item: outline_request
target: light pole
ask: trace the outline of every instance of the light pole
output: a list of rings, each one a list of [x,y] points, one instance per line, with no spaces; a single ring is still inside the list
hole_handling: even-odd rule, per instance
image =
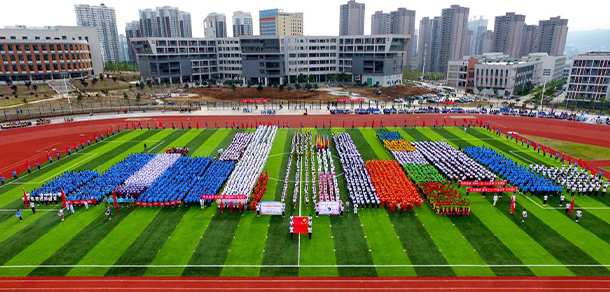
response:
[[[545,81],[543,87],[541,99],[541,111],[543,111],[543,104],[545,91],[547,80],[548,82],[548,76],[546,76]]]
[[[65,91],[66,97],[67,97],[70,109],[71,114],[72,112],[72,106],[70,98],[68,92],[67,84],[67,80],[66,80],[69,76],[68,72],[62,72],[61,74],[64,80]]]

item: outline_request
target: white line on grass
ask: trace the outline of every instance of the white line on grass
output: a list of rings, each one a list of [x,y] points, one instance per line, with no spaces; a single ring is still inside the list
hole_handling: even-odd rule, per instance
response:
[[[163,144],[166,141],[164,140],[158,140],[160,141],[156,142],[156,146],[153,147],[146,151],[146,153],[151,153],[151,151],[155,149],[159,146]]]
[[[547,207],[540,205],[540,204],[529,197],[525,195],[521,194],[521,195],[537,206],[542,209],[549,210],[562,210],[566,208],[560,207]],[[610,210],[610,207],[574,207],[575,210]]]
[[[609,268],[610,264],[568,264],[564,265],[558,264],[511,264],[507,265],[493,264],[443,264],[421,265],[405,265],[401,264],[395,265],[239,265],[190,265],[185,265],[6,265],[0,266],[1,269],[36,268],[300,268],[388,268],[486,268],[512,268],[535,267],[544,267],[548,268],[563,267],[586,268]]]

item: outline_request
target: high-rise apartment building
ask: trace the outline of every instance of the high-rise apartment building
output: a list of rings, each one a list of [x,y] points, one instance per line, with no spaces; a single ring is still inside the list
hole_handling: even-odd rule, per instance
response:
[[[77,26],[91,27],[95,27],[98,32],[100,43],[102,47],[102,57],[105,62],[119,62],[120,57],[119,42],[119,35],[117,30],[116,17],[114,8],[108,7],[103,4],[99,6],[81,5],[75,5],[75,9],[77,24]]]
[[[365,4],[361,3],[358,3],[354,0],[349,0],[347,4],[340,5],[340,23],[339,34],[340,36],[353,35],[364,35]]]
[[[140,28],[140,21],[134,21],[127,23],[125,29],[125,36],[127,41],[128,49],[129,62],[133,63],[137,63],[136,55],[132,45],[131,43],[131,39],[133,38],[142,37],[142,34]]]
[[[122,34],[120,34],[119,37],[119,48],[120,52],[119,59],[120,62],[128,62],[130,61],[129,56],[129,52],[128,54],[129,48],[126,36]]]
[[[538,52],[542,52],[547,53],[552,56],[559,56],[564,54],[565,47],[568,29],[568,19],[562,19],[559,17],[554,17],[549,20],[543,20],[539,22],[538,28],[538,32],[535,45]]]
[[[280,9],[271,9],[267,10],[263,10],[259,11],[260,35],[294,36],[302,36],[304,31],[303,26],[303,13],[294,13],[284,12]]]
[[[227,37],[227,31],[226,18],[224,14],[211,13],[204,19],[204,34],[206,38],[223,38]]]
[[[487,30],[488,24],[488,20],[482,17],[478,19],[475,19],[468,21],[469,39],[469,55],[472,56],[481,55],[483,52],[483,38]]]
[[[430,49],[432,33],[433,20],[428,17],[425,17],[420,20],[419,26],[418,41],[418,59],[417,68],[420,70],[425,70],[427,71],[430,60]]]
[[[235,11],[232,16],[233,30],[233,37],[246,36],[253,35],[253,21],[250,12]]]
[[[525,15],[521,15],[510,12],[503,16],[498,16],[495,18],[494,29],[495,36],[494,37],[493,52],[501,52],[513,58],[517,58],[521,57],[522,52],[521,48],[522,46],[524,29],[526,25],[525,22]]]
[[[467,50],[468,46],[468,26],[469,8],[457,5],[453,5],[449,8],[443,9],[440,20],[440,33],[438,47],[438,61],[432,69],[436,72],[447,72],[447,65],[449,61],[461,60],[464,56],[468,54]]]
[[[154,10],[150,9],[139,10],[140,24],[140,28],[142,36],[149,37],[192,37],[192,22],[190,13],[182,11],[175,7],[163,6],[165,7],[158,7]]]
[[[391,30],[391,15],[388,13],[383,13],[383,11],[377,11],[372,15],[371,20],[371,33],[372,35],[379,34],[389,34]]]
[[[372,22],[371,31],[371,35],[388,34],[410,35],[412,38],[415,34],[415,28],[416,12],[412,10],[408,10],[405,8],[398,8],[397,10],[389,13],[383,13],[383,11],[376,11],[372,16],[371,24]],[[407,45],[406,55],[401,66],[410,68],[414,67],[412,57],[414,54],[416,42],[412,41]]]
[[[538,25],[525,25],[523,31],[523,35],[521,43],[521,51],[520,56],[527,56],[528,54],[538,52],[537,46],[538,34]]]

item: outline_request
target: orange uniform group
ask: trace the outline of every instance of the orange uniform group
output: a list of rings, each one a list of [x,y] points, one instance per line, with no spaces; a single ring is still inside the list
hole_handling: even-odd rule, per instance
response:
[[[382,205],[388,207],[391,214],[398,205],[402,212],[410,207],[412,212],[414,205],[421,207],[422,199],[415,186],[407,176],[404,171],[396,161],[371,160],[366,162],[366,168],[370,175],[373,184],[376,190]]]

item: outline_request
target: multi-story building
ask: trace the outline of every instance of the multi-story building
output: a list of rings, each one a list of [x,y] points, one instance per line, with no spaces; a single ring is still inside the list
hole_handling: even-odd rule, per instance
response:
[[[211,13],[204,19],[204,34],[206,38],[227,38],[227,29],[226,18],[224,14]]]
[[[389,13],[384,13],[380,11],[375,12],[372,16],[371,34],[374,35],[393,34],[414,36],[415,32],[415,28],[416,12],[412,10],[408,10],[405,8],[398,8],[397,10]],[[416,49],[415,46],[416,42],[412,41],[407,46],[402,66],[410,68],[414,67],[413,60],[413,56]]]
[[[536,44],[538,36],[538,26],[534,25],[525,25],[523,31],[523,36],[521,44],[521,51],[520,56],[527,56],[528,54],[538,52],[537,46]]]
[[[102,47],[102,57],[105,62],[119,62],[120,57],[119,42],[119,36],[117,28],[115,11],[114,8],[108,7],[103,4],[99,6],[81,5],[75,5],[75,10],[77,22],[77,26],[94,27],[97,29],[99,41]]]
[[[120,62],[129,62],[129,50],[126,36],[122,34],[120,34],[119,37],[119,43],[120,55],[120,59],[119,57]]]
[[[468,29],[470,33],[469,37],[469,50],[468,52],[470,56],[480,55],[483,54],[483,50],[484,36],[487,31],[488,24],[488,20],[482,18],[470,20],[468,23]]]
[[[137,38],[142,37],[140,26],[140,21],[134,21],[127,23],[125,29],[125,36],[127,41],[129,62],[133,63],[137,63],[135,52],[132,47],[131,40],[133,38]]]
[[[303,13],[294,13],[284,12],[280,9],[271,9],[267,10],[263,10],[259,11],[260,35],[281,36],[302,36],[304,31],[303,26]]]
[[[103,63],[102,52],[96,28],[92,27],[63,27],[59,26],[39,29],[0,29],[0,81],[12,80],[16,82],[25,81],[37,81],[68,78],[80,78],[95,75],[103,72]]]
[[[225,38],[221,39],[217,39],[218,76],[219,79],[229,79],[238,80],[243,78],[242,73],[242,60],[240,38]]]
[[[529,60],[517,60],[501,53],[491,53],[478,57],[468,57],[462,60],[449,62],[448,67],[448,86],[457,88],[459,90],[464,89],[466,92],[486,95],[509,96],[513,95],[520,88],[531,87],[540,83],[539,77],[542,73],[542,61],[533,59]]]
[[[371,33],[372,35],[377,34],[389,34],[391,30],[391,15],[388,13],[383,13],[383,11],[377,11],[372,15],[371,20]]]
[[[418,62],[417,69],[422,70],[429,71],[430,55],[431,51],[432,35],[433,25],[434,19],[427,17],[425,17],[420,20],[419,28],[418,41]]]
[[[191,14],[187,12],[181,11],[176,7],[163,6],[165,7],[158,7],[155,9],[149,9],[139,10],[140,34],[145,37],[192,37],[192,27]]]
[[[521,57],[521,48],[525,24],[525,15],[521,15],[510,12],[503,16],[498,16],[495,18],[494,29],[495,36],[494,37],[493,52],[501,52],[513,58],[517,58]]]
[[[253,35],[253,21],[250,12],[235,11],[232,16],[233,26],[233,37],[236,37]]]
[[[564,54],[564,53],[568,30],[568,19],[562,19],[559,17],[554,17],[549,20],[544,20],[539,22],[538,29],[539,31],[537,35],[535,47],[536,47],[536,52],[545,52],[552,56],[559,56]]]
[[[245,82],[267,85],[298,81],[298,75],[312,76],[316,82],[327,82],[329,75],[345,73],[355,82],[381,86],[401,85],[402,79],[401,60],[410,37],[406,35],[378,35],[376,36],[246,36],[238,38],[208,39],[141,38],[132,40],[138,56],[141,74],[145,78],[170,83],[191,82],[207,80],[214,78],[229,79],[241,78]]]
[[[581,54],[574,56],[571,65],[569,77],[567,83],[567,99],[571,100],[608,101],[610,98],[610,52],[591,52],[589,53]]]
[[[437,61],[432,71],[439,72],[447,72],[447,65],[449,61],[460,60],[466,55],[468,55],[467,49],[468,45],[468,29],[467,29],[469,13],[469,8],[458,6],[460,5],[453,5],[449,8],[443,9],[442,12],[439,25],[440,26],[439,45],[436,49],[438,52]]]
[[[492,30],[488,30],[483,34],[482,39],[483,39],[482,44],[482,54],[489,53],[493,52],[494,33]]]
[[[345,4],[340,5],[340,23],[339,34],[340,36],[353,35],[364,35],[365,4],[361,3],[358,3],[354,0],[350,0]]]
[[[533,62],[540,61],[542,67],[537,78],[539,83],[550,82],[562,79],[563,77],[563,72],[565,68],[567,59],[566,55],[556,56],[551,56],[546,53],[532,53],[528,55],[523,57],[521,61],[529,62]]]

